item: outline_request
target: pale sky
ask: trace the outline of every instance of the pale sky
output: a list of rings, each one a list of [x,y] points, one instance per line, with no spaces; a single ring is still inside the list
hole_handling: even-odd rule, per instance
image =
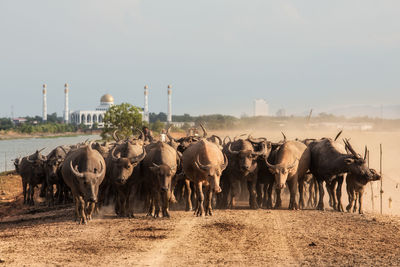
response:
[[[173,114],[189,113],[194,115],[222,113],[239,116],[243,113],[251,114],[254,98],[266,98],[272,112],[283,107],[290,113],[300,113],[310,109],[322,110],[352,105],[400,105],[400,1],[360,1],[282,0],[278,1],[258,0],[243,1],[225,0],[178,1],[126,0],[46,0],[0,0],[0,117],[9,116],[13,105],[15,116],[42,115],[42,83],[48,84],[48,113],[56,112],[61,116],[63,109],[63,86],[66,81],[70,84],[70,110],[96,108],[103,93],[111,93],[117,103],[128,102],[139,106],[143,106],[143,85],[148,84],[150,88],[150,112],[167,111],[167,84],[173,85]]]

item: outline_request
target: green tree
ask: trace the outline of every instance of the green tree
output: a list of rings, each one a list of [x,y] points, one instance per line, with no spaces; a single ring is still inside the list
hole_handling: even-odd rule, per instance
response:
[[[121,103],[123,104],[113,106],[105,113],[103,121],[105,126],[104,127],[101,135],[103,139],[107,139],[107,136],[110,136],[117,129],[119,137],[123,138],[127,138],[132,135],[132,127],[136,128],[140,128],[142,125],[142,116],[139,108],[127,103]]]

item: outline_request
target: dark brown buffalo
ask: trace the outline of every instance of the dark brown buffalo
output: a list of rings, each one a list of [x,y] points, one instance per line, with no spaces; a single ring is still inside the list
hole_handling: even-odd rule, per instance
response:
[[[57,197],[58,203],[65,202],[68,196],[68,188],[65,184],[62,178],[61,171],[61,167],[64,160],[66,156],[70,149],[68,146],[59,146],[54,149],[47,155],[47,159],[44,166],[46,175],[46,184],[47,188],[46,193],[46,197],[49,206],[54,205],[54,198]],[[54,195],[54,186],[52,185],[56,185],[57,191]]]
[[[373,179],[374,174],[370,170],[367,165],[365,160],[357,153],[355,151],[347,139],[344,140],[345,147],[339,143],[329,138],[325,138],[320,140],[312,142],[309,145],[311,152],[311,161],[310,168],[311,172],[317,179],[319,187],[319,202],[317,208],[323,211],[324,207],[323,199],[324,193],[323,182],[331,182],[332,178],[336,176],[338,181],[337,194],[337,200],[336,209],[339,211],[343,211],[343,207],[341,201],[341,186],[343,182],[344,174],[350,172],[360,177],[367,179]],[[347,148],[350,153],[345,152]]]
[[[106,170],[106,165],[104,160],[100,153],[96,150],[92,149],[92,143],[81,147],[68,153],[61,170],[64,181],[71,189],[75,204],[75,217],[80,223],[85,224],[91,219],[98,197],[98,192],[99,186],[102,182],[105,176]]]
[[[138,140],[129,141],[127,140],[122,143],[116,144],[109,154],[108,158],[106,159],[107,171],[105,180],[101,186],[101,192],[103,199],[111,196],[111,192],[116,192],[115,201],[116,199],[115,208],[116,213],[118,216],[129,217],[133,217],[133,209],[130,205],[133,200],[130,196],[134,178],[132,174],[137,165],[145,158],[146,152],[140,139]]]
[[[229,142],[225,147],[223,151],[228,157],[229,163],[222,176],[224,193],[223,194],[222,207],[224,208],[228,207],[232,208],[234,206],[235,198],[241,193],[241,184],[246,184],[249,192],[249,207],[254,209],[258,208],[257,199],[256,188],[258,173],[258,165],[257,160],[261,157],[268,157],[271,147],[270,143],[264,138],[255,140],[249,136],[247,139],[237,139],[235,138],[233,142]]]
[[[40,153],[43,149],[40,150],[37,150],[34,154],[25,157],[21,159],[18,165],[19,173],[22,179],[24,200],[24,204],[34,205],[34,191],[35,187],[41,184],[45,184],[45,177],[44,164],[47,158]],[[44,196],[44,186],[42,186],[43,192],[41,192],[41,196]],[[27,191],[27,186],[29,187]]]
[[[359,203],[359,206],[358,208],[359,214],[363,214],[363,195],[365,188],[365,187],[369,182],[376,181],[381,179],[381,176],[374,169],[370,169],[370,170],[373,175],[372,177],[360,176],[355,175],[352,173],[348,173],[346,179],[346,187],[348,195],[349,203],[346,208],[347,211],[350,212],[354,204],[353,212],[357,211],[357,199]]]

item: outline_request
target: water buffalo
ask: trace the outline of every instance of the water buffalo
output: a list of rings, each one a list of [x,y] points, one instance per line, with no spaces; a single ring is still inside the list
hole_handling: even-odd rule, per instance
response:
[[[106,165],[104,160],[100,153],[96,150],[92,149],[92,143],[91,143],[70,152],[65,159],[61,170],[64,181],[71,189],[75,204],[75,218],[82,224],[86,224],[91,218],[97,201],[99,185],[101,184],[105,176],[106,170]]]
[[[332,178],[337,177],[338,185],[336,192],[337,196],[337,200],[336,209],[339,211],[343,211],[343,207],[341,201],[341,186],[343,182],[344,174],[350,172],[360,177],[371,180],[374,175],[368,167],[365,160],[360,155],[356,153],[347,139],[343,139],[345,147],[339,143],[329,138],[323,138],[323,139],[312,142],[309,145],[311,153],[311,158],[310,171],[317,179],[319,187],[319,201],[317,209],[324,210],[324,205],[323,201],[324,193],[323,182],[331,182]],[[346,148],[350,152],[346,153]]]
[[[249,202],[250,208],[254,209],[258,208],[257,201],[256,186],[258,174],[258,167],[257,160],[261,157],[268,157],[271,147],[270,143],[264,138],[254,139],[249,135],[247,139],[238,139],[234,138],[234,141],[225,146],[223,152],[227,154],[229,163],[223,174],[224,185],[223,200],[223,207],[228,207],[232,208],[234,206],[235,198],[241,191],[241,184],[246,184],[249,192]]]
[[[116,144],[109,154],[106,160],[107,170],[105,180],[101,186],[101,193],[103,202],[106,197],[111,197],[110,191],[112,191],[116,193],[115,211],[118,216],[122,216],[133,217],[133,210],[130,206],[132,200],[130,197],[134,178],[132,175],[136,166],[145,158],[146,152],[143,146],[143,143],[138,141],[124,141],[126,142]]]
[[[169,203],[171,199],[173,182],[172,180],[175,175],[180,162],[180,159],[176,150],[168,144],[159,141],[148,146],[146,155],[141,166],[141,180],[145,183],[150,190],[150,198],[151,206],[150,204],[148,215],[155,217],[159,217],[160,206],[161,204],[162,213],[163,217],[170,217],[169,210]]]
[[[370,169],[371,173],[373,174],[372,178],[364,176],[359,176],[355,175],[351,172],[347,174],[346,181],[346,187],[348,195],[349,203],[346,208],[348,212],[350,211],[354,204],[353,212],[357,211],[357,199],[359,203],[359,214],[363,214],[363,210],[362,206],[363,202],[363,195],[365,187],[368,183],[368,182],[380,180],[381,176],[374,169]]]
[[[187,179],[194,183],[197,193],[197,207],[195,213],[197,216],[212,215],[212,196],[213,192],[217,193],[221,192],[220,183],[220,178],[222,173],[228,165],[228,160],[226,156],[215,143],[208,141],[204,138],[190,146],[183,152],[182,161],[183,171]],[[206,206],[206,212],[204,212],[204,202],[203,185],[205,186],[207,191]]]
[[[58,202],[64,201],[65,203],[67,196],[68,188],[65,184],[62,178],[61,171],[61,167],[67,154],[71,149],[67,146],[59,146],[54,149],[47,155],[47,159],[44,166],[45,171],[46,175],[46,184],[47,188],[46,193],[46,197],[49,206],[54,205],[54,194],[53,189],[55,184],[57,189],[56,196],[58,198]]]
[[[25,157],[21,159],[18,165],[18,169],[22,179],[24,200],[24,204],[34,205],[34,199],[33,199],[35,187],[40,184],[45,184],[45,177],[44,164],[47,158],[40,153],[44,148],[36,151],[34,154]],[[42,186],[41,196],[44,196],[45,192],[45,186]],[[27,185],[29,188],[27,193]]]
[[[271,173],[274,173],[275,177],[275,181],[277,188],[277,198],[275,207],[280,209],[281,205],[280,191],[284,188],[287,182],[290,193],[290,198],[289,209],[298,209],[297,199],[296,201],[297,190],[299,189],[301,203],[303,200],[303,180],[309,168],[310,162],[310,152],[306,145],[297,141],[287,141],[281,146],[277,152],[275,162],[274,164],[269,163],[266,159],[266,163]]]

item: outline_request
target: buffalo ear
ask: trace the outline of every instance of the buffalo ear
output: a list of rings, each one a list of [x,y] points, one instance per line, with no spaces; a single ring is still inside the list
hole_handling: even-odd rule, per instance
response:
[[[273,174],[275,174],[275,170],[271,168],[268,168],[269,171]]]
[[[343,161],[345,161],[345,163],[349,165],[354,163],[355,161],[355,160],[351,158],[347,158]]]

